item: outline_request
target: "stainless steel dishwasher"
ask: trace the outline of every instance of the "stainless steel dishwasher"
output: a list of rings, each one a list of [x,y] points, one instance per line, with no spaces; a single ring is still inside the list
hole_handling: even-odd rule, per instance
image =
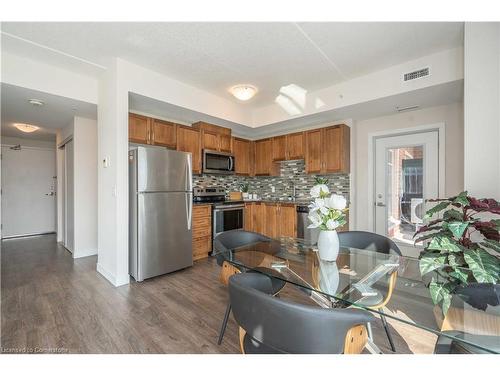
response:
[[[297,223],[297,237],[313,244],[316,244],[318,239],[320,230],[317,228],[311,229],[307,227],[310,223],[308,219],[309,209],[307,205],[296,205]]]

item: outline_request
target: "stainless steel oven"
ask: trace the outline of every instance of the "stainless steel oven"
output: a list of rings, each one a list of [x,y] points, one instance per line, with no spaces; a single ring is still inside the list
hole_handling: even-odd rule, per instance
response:
[[[214,204],[213,209],[213,239],[219,234],[226,231],[235,230],[244,230],[244,203],[226,202],[224,203]]]
[[[234,174],[234,156],[229,153],[220,152],[208,150],[203,150],[203,173],[218,174]]]

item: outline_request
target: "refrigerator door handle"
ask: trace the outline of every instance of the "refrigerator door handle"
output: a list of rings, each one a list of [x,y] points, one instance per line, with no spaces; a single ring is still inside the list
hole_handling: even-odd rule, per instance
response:
[[[193,204],[191,195],[190,194],[186,194],[186,201],[187,219],[187,226],[188,230],[191,230],[192,218],[192,204]]]

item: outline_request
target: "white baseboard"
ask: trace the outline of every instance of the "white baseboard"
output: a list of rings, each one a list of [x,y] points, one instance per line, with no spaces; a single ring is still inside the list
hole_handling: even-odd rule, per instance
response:
[[[90,256],[94,256],[97,255],[97,249],[88,249],[81,251],[82,250],[75,251],[73,254],[73,259],[86,257]]]
[[[107,270],[98,263],[97,264],[97,271],[104,277],[114,286],[116,287],[124,285],[129,284],[130,280],[129,276],[128,275],[121,277],[118,278],[112,273]]]

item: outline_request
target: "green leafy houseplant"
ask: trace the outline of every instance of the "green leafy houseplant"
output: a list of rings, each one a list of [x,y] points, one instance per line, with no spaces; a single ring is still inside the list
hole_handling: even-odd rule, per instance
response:
[[[248,193],[249,189],[249,184],[247,183],[244,183],[240,184],[240,191],[244,193]]]
[[[485,220],[480,218],[485,213],[494,217],[500,214],[500,203],[493,199],[478,199],[468,196],[467,192],[463,192],[456,196],[446,199],[428,200],[437,204],[426,212],[425,220],[432,219],[436,214],[440,217],[429,222],[415,233],[416,242],[427,241],[424,249],[420,255],[420,271],[423,276],[433,271],[432,278],[428,286],[434,304],[440,305],[445,315],[451,303],[452,295],[458,287],[466,286],[471,283],[482,283],[497,284],[500,279],[500,260],[498,255],[500,251],[500,219]]]

